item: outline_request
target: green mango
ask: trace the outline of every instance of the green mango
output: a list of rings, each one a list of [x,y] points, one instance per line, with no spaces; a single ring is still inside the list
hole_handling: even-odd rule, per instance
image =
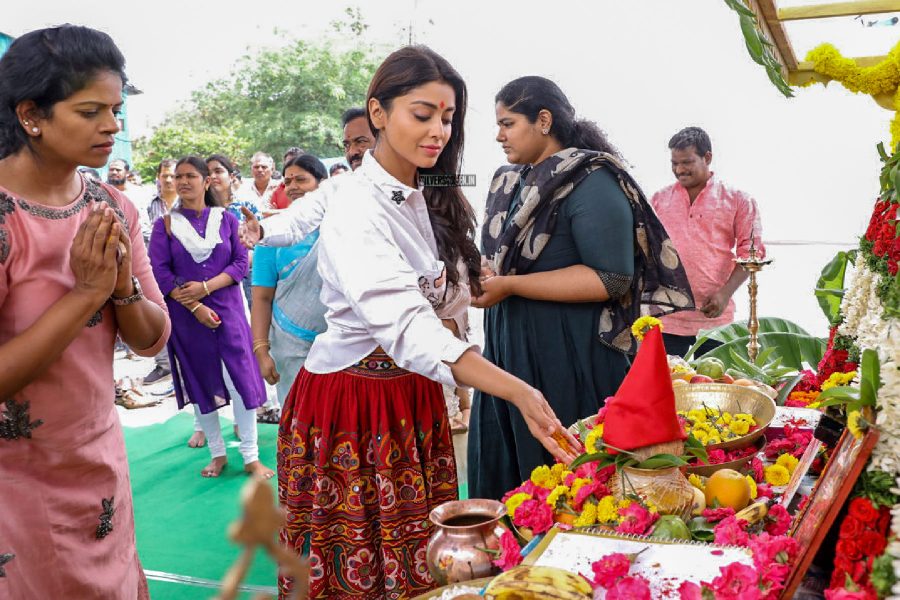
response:
[[[691,540],[691,533],[684,521],[680,517],[673,515],[662,515],[654,526],[649,537],[653,538],[670,539]]]

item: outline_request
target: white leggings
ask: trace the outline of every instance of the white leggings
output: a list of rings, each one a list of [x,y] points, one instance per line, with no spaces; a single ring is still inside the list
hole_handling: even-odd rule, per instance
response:
[[[247,409],[244,404],[224,366],[223,371],[226,387],[231,397],[231,405],[240,438],[239,450],[243,458],[245,465],[259,460],[257,437],[256,409]],[[218,410],[205,414],[201,414],[197,404],[193,404],[195,419],[195,430],[197,425],[204,432],[212,458],[226,456],[225,442],[221,430]]]

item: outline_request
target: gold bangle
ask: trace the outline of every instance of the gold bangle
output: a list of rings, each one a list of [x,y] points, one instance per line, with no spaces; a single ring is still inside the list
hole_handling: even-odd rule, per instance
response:
[[[254,354],[258,349],[265,347],[269,348],[270,346],[268,341],[258,341],[253,344],[252,352],[253,350]]]
[[[201,302],[200,304],[199,301],[194,307],[190,309],[191,314],[193,314],[202,306],[203,306]]]
[[[202,283],[207,296],[211,295],[206,281],[203,281]]]

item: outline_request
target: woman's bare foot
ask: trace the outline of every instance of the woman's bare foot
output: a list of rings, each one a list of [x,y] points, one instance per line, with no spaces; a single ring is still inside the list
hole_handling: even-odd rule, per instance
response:
[[[209,478],[214,478],[219,476],[228,462],[225,456],[212,458],[211,462],[201,471],[201,476]]]
[[[265,479],[270,479],[276,474],[272,470],[265,466],[258,460],[244,465],[244,470],[250,474]]]
[[[237,424],[235,423],[233,426],[234,436],[239,439],[240,439],[239,429]]]
[[[206,442],[205,435],[203,431],[195,431],[189,439],[188,446],[192,448],[200,448],[204,446]]]

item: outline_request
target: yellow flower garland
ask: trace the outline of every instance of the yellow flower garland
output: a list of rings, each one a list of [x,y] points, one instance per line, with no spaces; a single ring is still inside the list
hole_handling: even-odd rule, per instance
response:
[[[643,341],[644,336],[648,331],[654,327],[659,327],[661,331],[663,329],[661,320],[651,316],[644,316],[637,319],[633,324],[631,328],[631,332],[637,341]]]
[[[893,105],[896,111],[890,125],[891,137],[891,148],[894,149],[900,141],[900,43],[893,47],[884,60],[870,67],[861,67],[852,59],[843,57],[833,45],[825,43],[810,51],[805,59],[813,64],[814,71],[840,83],[851,92],[872,95],[893,94]],[[816,81],[810,80],[805,86],[812,85]]]

